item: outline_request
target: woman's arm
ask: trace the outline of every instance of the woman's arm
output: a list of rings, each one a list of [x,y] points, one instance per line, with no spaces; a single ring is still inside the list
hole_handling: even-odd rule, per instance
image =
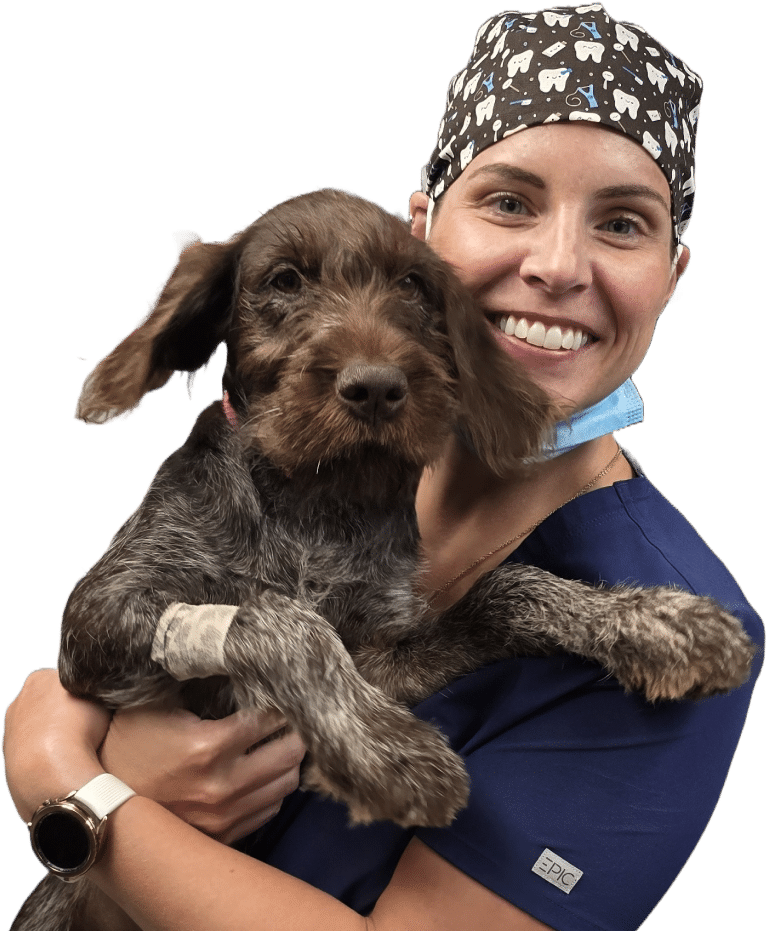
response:
[[[276,712],[238,713],[220,721],[204,720],[182,709],[137,708],[118,712],[112,717],[97,705],[78,701],[61,687],[55,670],[41,670],[29,677],[17,702],[9,709],[9,728],[13,722],[15,738],[26,748],[39,738],[46,742],[38,751],[57,763],[50,771],[26,765],[33,757],[19,761],[25,772],[15,779],[9,768],[9,785],[19,784],[35,809],[44,796],[68,793],[76,784],[79,771],[96,776],[103,769],[119,777],[140,795],[155,800],[187,823],[228,845],[253,832],[277,813],[284,798],[297,788],[305,749],[294,731],[283,732],[287,721]],[[75,750],[68,735],[71,727],[83,729],[84,751],[72,759],[73,773],[67,771],[67,762]],[[13,798],[20,812],[25,799]],[[99,747],[98,754],[88,751],[87,746]],[[16,704],[22,706],[19,714],[13,714]],[[9,754],[7,764],[13,767],[13,757]]]
[[[334,898],[293,877],[208,839],[149,800],[137,796],[117,811],[106,856],[93,872],[100,887],[117,901],[145,931],[189,931],[193,929],[243,931],[403,931],[546,931],[546,927],[465,875],[415,839],[406,850],[391,881],[370,917],[364,918]],[[318,851],[318,855],[332,855],[332,851]]]
[[[225,846],[187,824],[158,803],[137,795],[111,815],[104,857],[91,873],[92,879],[124,908],[145,931],[188,931],[196,928],[259,931],[290,928],[296,931],[432,931],[491,931],[542,931],[547,928],[456,869],[417,840],[410,843],[392,879],[371,916],[365,919],[332,897],[299,880]],[[26,819],[43,798],[68,792],[103,771],[96,752],[109,726],[109,716],[96,706],[70,697],[51,670],[32,675],[6,715],[6,763],[9,786],[20,814]],[[332,855],[332,851],[318,851],[318,856]]]

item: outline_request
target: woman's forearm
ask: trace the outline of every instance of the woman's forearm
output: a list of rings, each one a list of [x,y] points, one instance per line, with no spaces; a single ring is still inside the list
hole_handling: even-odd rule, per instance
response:
[[[219,928],[234,931],[364,931],[372,926],[365,919],[335,899],[297,879],[223,845],[194,829],[151,800],[136,796],[111,815],[104,856],[90,874],[99,887],[112,898],[146,931],[215,931]]]
[[[140,792],[151,791],[154,781],[145,779],[140,767],[132,771],[139,793],[109,815],[102,859],[87,875],[146,931],[240,931],[374,931],[502,931],[550,931],[416,840],[411,841],[370,917],[363,918],[327,894],[217,841]],[[97,752],[109,728],[110,714],[92,703],[74,698],[63,690],[54,669],[33,673],[6,714],[5,751],[8,784],[20,815],[27,821],[41,800],[66,794],[104,771]],[[284,737],[285,745],[270,762],[269,746],[248,752],[252,743],[271,729],[276,721],[262,720],[252,726],[234,717],[214,724],[220,746],[213,758],[223,764],[212,769],[227,787],[223,796],[249,798],[251,789],[274,784],[281,794],[281,774],[293,772],[304,750]],[[161,760],[149,752],[157,739],[168,741],[167,722],[158,722],[137,743],[119,737],[110,754],[118,764],[130,746],[139,747],[148,770],[164,769]],[[224,817],[224,838],[241,822],[236,810]],[[141,732],[153,719],[126,720],[128,738],[136,725]],[[199,792],[192,781],[192,795],[205,809],[210,791]],[[316,856],[343,856],[343,852],[317,849]],[[261,757],[253,773],[249,768],[255,757]],[[203,759],[208,758],[209,743],[206,739]]]
[[[167,931],[259,929],[366,929],[366,920],[331,897],[268,866],[239,853],[198,830],[141,793],[144,780],[138,770],[129,777],[140,793],[109,815],[103,857],[88,875],[144,929]],[[5,748],[7,781],[20,815],[26,821],[43,799],[65,795],[104,771],[97,753],[109,726],[110,715],[98,706],[72,697],[61,686],[54,669],[33,673],[6,714]],[[253,773],[239,771],[260,756],[268,763],[269,746],[248,754],[245,749],[260,733],[260,727],[251,728],[234,719],[215,723],[229,735],[219,756],[232,757],[234,774],[227,770],[220,778],[228,785],[251,787],[254,783]],[[301,752],[297,746],[288,752],[290,768],[297,767]],[[274,766],[278,783],[283,768],[278,759]],[[112,756],[121,759],[119,741]],[[162,767],[156,759],[148,765]]]

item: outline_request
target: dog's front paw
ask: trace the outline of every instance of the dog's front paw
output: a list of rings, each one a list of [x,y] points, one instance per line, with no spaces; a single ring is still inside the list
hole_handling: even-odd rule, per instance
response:
[[[748,678],[755,647],[738,620],[711,599],[676,590],[657,589],[652,594],[652,630],[648,649],[616,649],[611,659],[611,671],[629,691],[643,691],[649,700],[666,699],[701,698],[728,692],[744,683]]]
[[[379,820],[393,821],[403,827],[424,826],[447,826],[467,803],[469,791],[467,774],[463,762],[434,728],[416,718],[405,709],[396,708],[376,722],[374,735],[361,746],[350,743],[343,754],[332,758],[323,753],[313,756],[304,772],[303,785],[348,805],[351,823],[364,824]]]

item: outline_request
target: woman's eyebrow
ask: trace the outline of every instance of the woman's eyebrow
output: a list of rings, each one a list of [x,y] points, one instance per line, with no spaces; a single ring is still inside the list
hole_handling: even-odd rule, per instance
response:
[[[537,188],[544,189],[546,185],[543,179],[539,176],[529,171],[510,165],[503,163],[494,163],[480,167],[476,170],[475,175],[491,175],[500,181],[510,182],[521,182],[529,184]]]
[[[596,194],[596,198],[600,200],[608,200],[624,198],[637,197],[649,199],[657,202],[662,205],[666,212],[670,212],[670,204],[658,191],[651,187],[640,184],[631,184],[627,185],[616,185],[600,189]]]

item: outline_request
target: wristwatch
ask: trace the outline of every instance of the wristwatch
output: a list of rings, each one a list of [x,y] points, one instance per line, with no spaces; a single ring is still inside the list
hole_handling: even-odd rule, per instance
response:
[[[103,846],[107,816],[136,793],[120,780],[109,774],[101,774],[88,782],[81,788],[62,798],[44,801],[34,813],[28,825],[32,847],[37,857],[50,872],[66,881],[75,881],[84,875],[97,861]]]

